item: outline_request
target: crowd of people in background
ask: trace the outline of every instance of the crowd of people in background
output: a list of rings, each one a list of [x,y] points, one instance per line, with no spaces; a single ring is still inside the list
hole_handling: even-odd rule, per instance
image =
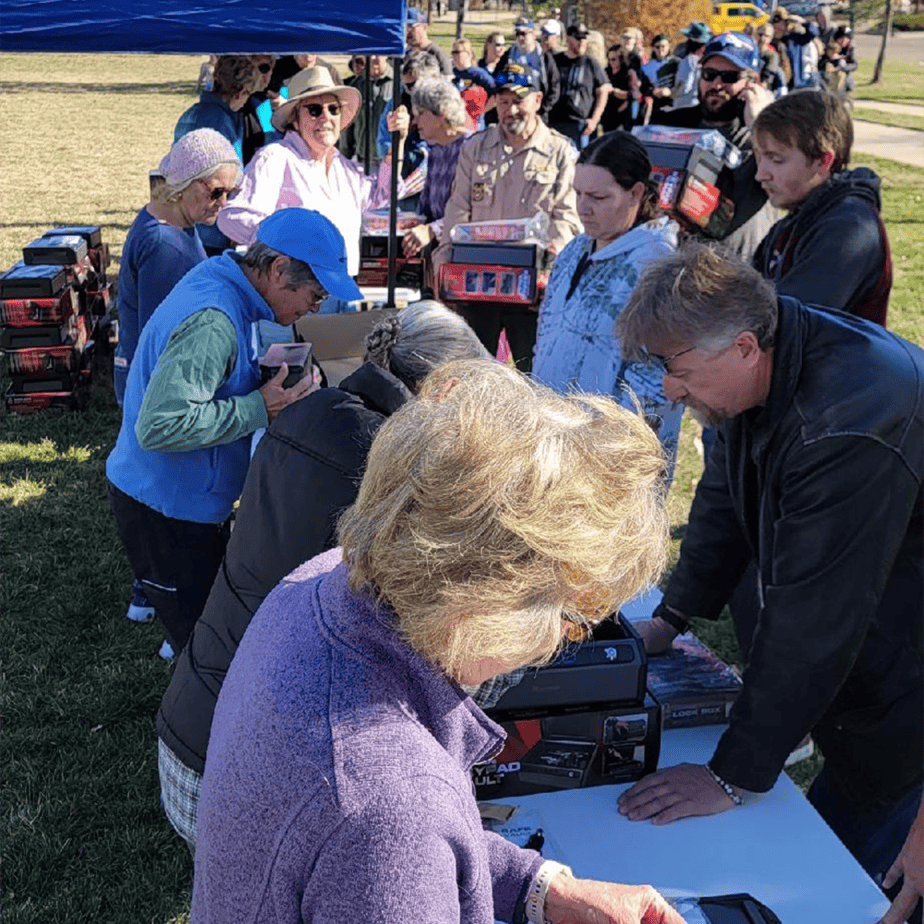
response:
[[[912,876],[909,829],[921,799],[921,768],[913,760],[923,722],[912,697],[921,675],[920,602],[908,590],[920,573],[920,455],[905,437],[921,428],[921,408],[903,405],[897,428],[870,406],[853,407],[840,383],[798,379],[810,355],[874,356],[878,397],[891,368],[910,381],[924,362],[884,330],[893,269],[876,174],[851,167],[852,122],[845,102],[857,65],[849,28],[821,14],[811,23],[779,6],[763,25],[715,35],[704,21],[648,35],[627,23],[611,45],[582,22],[517,18],[510,42],[503,31],[438,46],[420,9],[409,9],[405,58],[353,55],[346,74],[316,54],[213,56],[201,66],[198,102],[184,112],[123,250],[119,282],[120,343],[114,363],[123,427],[107,466],[111,506],[135,576],[129,619],[161,619],[167,637],[161,654],[180,664],[158,716],[162,791],[169,819],[197,856],[196,920],[218,921],[230,901],[226,844],[246,829],[242,852],[268,845],[303,864],[295,874],[248,864],[268,908],[310,894],[316,908],[345,908],[331,883],[302,881],[310,863],[359,864],[352,847],[276,841],[289,796],[265,780],[241,782],[239,763],[263,761],[241,715],[275,729],[272,709],[246,697],[242,684],[260,684],[264,652],[245,647],[241,672],[217,717],[219,755],[208,790],[211,718],[229,665],[262,600],[295,564],[322,555],[288,590],[301,600],[308,579],[334,573],[316,620],[356,618],[360,565],[340,563],[334,519],[353,502],[369,451],[383,498],[362,524],[367,482],[340,542],[360,550],[403,489],[384,485],[388,466],[371,448],[375,432],[391,433],[430,396],[420,433],[444,413],[465,420],[490,404],[477,385],[478,361],[428,389],[423,380],[444,362],[505,358],[537,383],[521,394],[516,378],[496,380],[497,400],[525,440],[539,419],[573,417],[574,433],[628,425],[599,395],[640,412],[648,429],[633,434],[645,473],[636,475],[647,504],[669,485],[684,406],[694,409],[704,427],[708,495],[692,513],[689,548],[644,638],[651,651],[665,646],[693,615],[711,616],[729,596],[743,651],[755,660],[727,738],[706,768],[652,776],[625,794],[619,809],[634,819],[654,816],[650,793],[660,785],[686,814],[708,814],[740,804],[742,790],[765,792],[802,736],[813,731],[829,762],[809,798],[872,876]],[[256,362],[269,343],[291,341],[293,322],[308,312],[347,312],[356,300],[363,214],[389,204],[393,162],[397,161],[399,207],[418,216],[401,231],[402,253],[423,263],[424,300],[370,333],[364,365],[338,388],[321,388],[322,370],[285,389],[285,370],[262,382]],[[826,559],[796,536],[803,558],[781,560],[766,529],[787,524],[762,472],[743,487],[724,483],[726,457],[744,471],[779,424],[791,442],[764,461],[825,536],[835,537],[851,524],[892,557],[869,568],[869,592],[811,653],[812,681],[792,666],[807,657],[777,626],[803,612],[780,582],[839,592],[846,569],[863,569],[851,546]],[[440,303],[440,269],[450,258],[450,232],[468,222],[531,219],[539,212],[547,222],[535,305]],[[717,249],[679,215],[662,209],[649,150],[631,131],[646,124],[719,133],[740,155],[728,170],[731,210]],[[891,520],[846,476],[820,479],[821,507],[800,488],[833,465],[840,423],[865,436],[860,454],[871,485],[888,456],[902,513]],[[498,894],[512,915],[522,881],[567,906],[557,867],[490,845],[514,876]],[[552,596],[583,625],[605,580],[592,578],[575,546]],[[414,696],[439,699],[446,691],[428,686],[447,655],[377,626],[373,643],[393,647],[425,679]],[[532,649],[505,660],[464,659],[446,674],[476,696],[481,683],[542,658]],[[273,670],[292,671],[287,637],[256,615]],[[250,817],[240,829],[235,806],[259,790],[273,805],[273,824]],[[675,921],[662,902],[646,893],[638,920]],[[719,601],[716,549],[737,555]],[[407,507],[393,521],[413,533],[427,511]],[[389,909],[440,893],[403,894],[388,882]],[[918,722],[903,755],[895,750],[896,723]],[[660,559],[655,540],[632,582],[633,591]],[[580,900],[593,910],[610,885],[590,882]],[[785,653],[790,667],[773,677],[765,646]],[[336,642],[310,643],[312,657],[339,658]],[[471,469],[500,460],[498,427],[490,450]],[[555,531],[537,522],[534,543],[543,550]],[[728,535],[709,538],[709,504]],[[228,545],[231,508],[243,492],[234,539]],[[200,797],[204,805],[205,850],[197,854]],[[407,469],[434,464],[421,444]],[[464,901],[489,906],[483,881]],[[324,804],[323,823],[342,824],[341,810]],[[778,718],[772,734],[753,723],[764,712]],[[331,761],[326,743],[312,742],[314,761]],[[797,709],[779,677],[805,692]],[[606,465],[598,449],[584,448],[590,468]],[[863,841],[880,833],[889,842],[872,854]],[[379,682],[357,668],[357,692]],[[447,595],[460,592],[455,574],[440,579]],[[867,715],[862,731],[849,730],[856,709]],[[533,416],[522,420],[510,410],[520,399]],[[251,435],[268,428],[251,461]],[[586,472],[598,487],[616,474]],[[502,554],[521,542],[504,531]],[[270,748],[279,760],[287,745],[281,737]],[[853,823],[862,802],[863,837]],[[290,612],[274,594],[280,620]]]

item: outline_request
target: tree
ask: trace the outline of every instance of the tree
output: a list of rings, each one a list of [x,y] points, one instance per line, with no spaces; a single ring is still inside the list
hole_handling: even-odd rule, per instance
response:
[[[871,81],[872,84],[881,84],[885,58],[888,38],[892,30],[893,16],[894,11],[891,0],[885,0],[882,41],[880,47]]]

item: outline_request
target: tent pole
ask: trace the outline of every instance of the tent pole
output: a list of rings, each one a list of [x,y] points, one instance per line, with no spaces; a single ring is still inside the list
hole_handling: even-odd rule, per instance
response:
[[[400,166],[398,161],[399,147],[399,135],[396,130],[392,135],[391,153],[392,151],[389,208],[388,267],[388,292],[385,308],[396,308],[395,297],[397,248],[397,196]],[[396,112],[401,102],[401,73],[402,59],[395,56],[392,60],[393,76],[393,111]]]
[[[371,141],[373,128],[374,102],[372,95],[372,86],[370,68],[371,56],[366,55],[365,60],[365,65],[363,77],[364,83],[364,96],[363,105],[365,113],[365,129],[363,151],[365,175],[369,175],[371,171]]]

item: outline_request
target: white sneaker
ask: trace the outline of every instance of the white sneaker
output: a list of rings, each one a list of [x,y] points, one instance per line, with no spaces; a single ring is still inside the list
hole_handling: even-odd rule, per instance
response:
[[[155,614],[155,610],[146,596],[144,592],[143,586],[139,581],[134,580],[132,586],[132,598],[126,614],[126,618],[137,623],[150,623],[154,618]]]

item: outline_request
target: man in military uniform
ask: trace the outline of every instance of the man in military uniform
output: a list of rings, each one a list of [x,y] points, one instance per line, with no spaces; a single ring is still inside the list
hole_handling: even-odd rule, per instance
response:
[[[445,213],[442,243],[434,255],[434,268],[438,278],[439,267],[450,258],[450,234],[455,224],[491,220],[529,218],[541,211],[551,219],[545,270],[557,254],[582,228],[576,209],[576,196],[573,186],[576,151],[564,136],[548,128],[538,116],[543,97],[535,74],[515,64],[496,74],[498,123],[471,137],[463,144]],[[496,351],[501,328],[505,329],[513,358],[521,370],[530,370],[536,333],[537,307],[506,306],[496,307],[483,303],[468,306],[456,303],[452,306],[467,320],[489,351]]]

